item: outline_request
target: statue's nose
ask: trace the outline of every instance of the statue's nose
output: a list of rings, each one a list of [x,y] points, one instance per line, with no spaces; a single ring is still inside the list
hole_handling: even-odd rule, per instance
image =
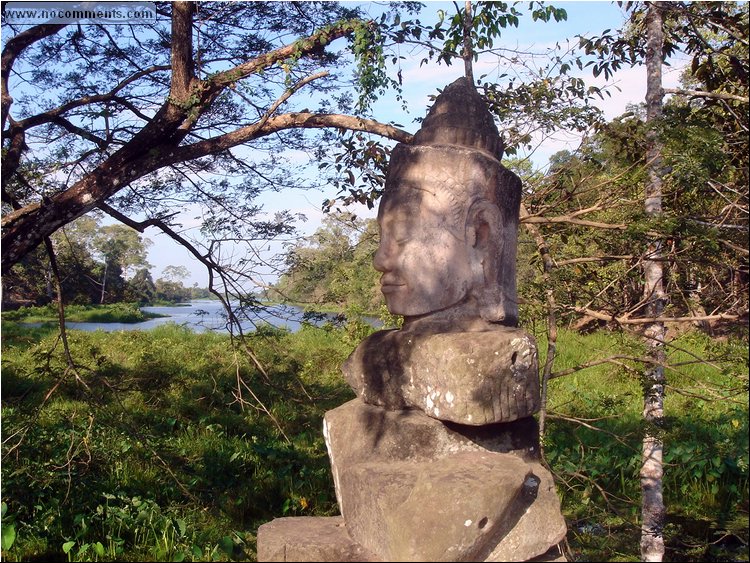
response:
[[[383,273],[392,270],[395,255],[392,246],[387,239],[383,238],[373,258],[373,267],[378,271]]]

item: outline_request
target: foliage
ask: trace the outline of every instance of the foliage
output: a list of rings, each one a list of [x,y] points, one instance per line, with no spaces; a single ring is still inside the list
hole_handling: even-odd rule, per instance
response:
[[[115,303],[123,301],[136,302],[145,305],[157,303],[176,303],[210,296],[207,289],[185,287],[182,281],[189,273],[184,266],[166,266],[163,277],[153,281],[146,258],[150,241],[141,237],[138,232],[124,225],[101,225],[99,218],[84,216],[66,226],[51,237],[62,279],[63,299],[65,303],[83,305],[102,302]],[[3,304],[7,308],[48,303],[53,299],[53,282],[47,255],[38,249],[12,268],[8,274],[3,276]],[[126,280],[128,271],[135,272]]]
[[[598,129],[575,154],[561,153],[554,156],[548,175],[533,182],[533,191],[523,200],[532,215],[557,216],[563,220],[540,227],[557,266],[550,274],[555,296],[565,319],[576,323],[582,309],[599,311],[613,317],[641,314],[640,260],[654,233],[664,241],[666,289],[670,297],[666,312],[667,316],[701,316],[712,310],[740,314],[747,309],[747,252],[747,212],[746,163],[738,167],[725,137],[707,123],[705,114],[692,111],[677,99],[665,106],[662,130],[665,173],[663,212],[658,220],[646,217],[639,204],[645,179],[643,147],[647,128],[638,111],[629,112]],[[544,315],[539,308],[545,301],[541,272],[534,245],[521,243],[519,290],[528,302],[521,308],[527,322]]]
[[[286,256],[287,270],[275,287],[275,291],[286,299],[311,307],[332,306],[338,310],[357,309],[364,313],[378,312],[383,302],[378,283],[379,275],[372,266],[372,261],[379,239],[377,224],[374,220],[363,220],[348,214],[332,214],[325,218],[321,227],[308,239],[302,240],[290,249]]]
[[[607,95],[607,90],[585,84],[584,80],[572,72],[573,68],[583,69],[585,61],[572,47],[561,45],[540,51],[515,49],[503,44],[504,33],[510,28],[522,25],[540,25],[567,20],[566,9],[531,1],[526,8],[519,2],[471,2],[470,36],[474,60],[494,61],[499,71],[477,77],[476,84],[499,124],[507,156],[515,155],[522,148],[532,148],[540,137],[564,129],[583,132],[602,121],[601,113],[591,102]],[[324,210],[341,210],[343,206],[356,202],[372,207],[382,192],[390,145],[372,136],[354,132],[341,135],[341,144],[328,154],[319,150],[321,170],[329,173],[328,183],[338,188],[337,197],[323,203]],[[381,21],[380,35],[397,46],[406,45],[421,57],[420,66],[431,63],[450,65],[463,58],[464,30],[464,5],[454,4],[455,14],[439,8],[432,24],[419,19],[387,14]],[[383,82],[395,86],[402,83],[402,56],[394,52],[388,61],[397,78],[383,76]]]
[[[670,32],[666,53],[686,52],[694,61],[655,129],[664,145],[664,212],[656,221],[640,212],[647,173],[643,147],[652,130],[639,106],[606,125],[586,102],[605,93],[589,87],[570,71],[588,67],[603,75],[643,59],[642,4],[632,4],[630,26],[580,43],[589,58],[546,53],[541,65],[526,59],[527,80],[512,73],[478,79],[483,92],[505,127],[506,155],[529,143],[533,132],[596,126],[578,152],[556,154],[546,175],[509,161],[525,178],[526,226],[538,225],[544,244],[522,231],[519,260],[522,324],[538,331],[552,295],[560,324],[588,331],[594,325],[626,327],[643,315],[641,265],[648,242],[662,240],[669,300],[665,315],[707,318],[670,326],[668,416],[662,428],[667,466],[664,483],[670,523],[666,533],[675,559],[721,558],[731,539],[747,545],[747,285],[748,281],[747,4],[693,2],[664,5]],[[200,30],[200,48],[187,69],[205,91],[167,92],[168,84],[178,84],[168,54],[193,53],[192,39],[156,27],[142,43],[121,29],[108,36],[103,28],[67,29],[40,38],[22,53],[15,71],[41,93],[16,96],[2,157],[13,174],[3,186],[4,215],[43,196],[56,200],[75,186],[87,187],[98,167],[113,165],[107,186],[125,186],[128,171],[136,170],[128,192],[115,190],[96,204],[138,230],[155,225],[187,246],[207,267],[245,276],[254,269],[255,244],[292,235],[291,214],[265,218],[255,200],[264,189],[306,185],[277,149],[313,150],[314,160],[342,192],[325,206],[334,210],[342,200],[374,204],[385,175],[389,146],[370,137],[384,132],[365,119],[369,101],[400,85],[400,59],[388,47],[417,44],[428,50],[424,60],[449,64],[460,56],[461,11],[430,26],[388,11],[376,24],[351,19],[357,11],[334,4],[265,3],[203,4],[189,15]],[[48,327],[26,332],[16,325],[3,326],[3,421],[7,436],[3,452],[3,548],[12,557],[200,559],[252,557],[254,525],[282,514],[329,514],[335,505],[318,423],[324,411],[352,396],[338,375],[338,364],[370,328],[352,321],[343,330],[306,328],[293,335],[264,326],[248,339],[266,374],[217,335],[193,335],[171,326],[147,335],[70,334],[79,379],[75,382]],[[593,560],[634,558],[640,440],[646,431],[640,419],[642,346],[626,334],[562,332],[559,336],[545,450],[561,485],[574,550]],[[377,275],[369,266],[376,242],[375,226],[335,215],[314,236],[290,249],[278,290],[296,301],[333,304],[354,316],[378,309]],[[109,268],[89,246],[91,225],[81,221],[66,227],[67,240],[55,239],[69,300],[101,296],[101,283],[135,301],[159,293],[178,299],[195,292],[172,280],[137,273],[138,285],[119,284],[126,262]],[[507,67],[522,54],[498,47],[504,29],[525,17],[519,4],[473,4],[472,31],[475,46]],[[48,300],[52,281],[42,254],[29,252],[2,281],[28,300]],[[351,37],[360,99],[335,91],[335,80],[312,72],[336,68],[347,56],[329,51],[335,34]],[[357,118],[351,131],[307,135],[278,124],[301,115],[316,127],[333,124],[331,112],[351,110]],[[198,202],[207,247],[198,249],[177,233],[173,212]],[[526,14],[541,22],[564,19],[564,11],[531,3]],[[242,139],[270,156],[234,150],[229,139]],[[135,139],[152,141],[149,147],[111,159]],[[289,57],[262,59],[286,42],[295,47]],[[555,267],[544,278],[539,249],[549,251]],[[619,356],[571,375],[559,375],[607,355]],[[243,75],[244,62],[269,60]],[[405,133],[386,128],[386,138],[405,140]],[[250,245],[249,252],[234,252],[237,240]],[[182,9],[175,4],[160,6],[166,15]],[[222,262],[223,256],[242,256],[237,265]],[[121,213],[146,216],[138,224]],[[171,137],[154,133],[162,124]]]
[[[611,356],[621,357],[550,381],[549,426],[544,443],[545,455],[558,480],[558,489],[570,530],[568,541],[577,560],[638,560],[639,475],[643,432],[640,358],[644,355],[642,343],[637,337],[599,332],[584,336],[563,329],[558,337],[557,373]],[[725,548],[742,558],[741,541],[747,558],[748,446],[747,394],[748,390],[747,345],[741,341],[719,342],[695,331],[669,342],[668,369],[671,382],[664,408],[670,413],[662,430],[665,447],[664,493],[669,526],[666,532],[667,552],[672,561],[713,561]],[[544,336],[539,334],[540,350],[544,350]]]
[[[182,303],[188,301],[192,298],[193,293],[190,288],[186,288],[181,281],[171,281],[160,278],[154,283],[154,298],[153,302]]]
[[[16,541],[4,540],[3,557],[23,559],[34,554],[44,558],[86,560],[221,560],[253,557],[255,527],[277,515],[330,515],[336,504],[321,430],[323,413],[353,396],[337,370],[353,346],[338,330],[307,327],[294,335],[270,328],[253,336],[254,347],[273,384],[269,386],[250,359],[234,356],[229,337],[208,333],[196,334],[170,324],[148,332],[69,332],[71,346],[87,389],[70,380],[62,381],[49,400],[44,401],[66,364],[51,335],[35,342],[3,340],[3,428],[7,439],[3,448],[3,497],[8,506],[2,524],[15,523]],[[261,403],[243,408],[235,396],[238,372],[274,418],[260,411]]]
[[[107,302],[112,303],[128,298],[139,301],[145,296],[138,292],[143,288],[143,277],[148,273],[147,250],[152,241],[143,238],[134,230],[123,225],[102,225],[99,216],[84,216],[61,229],[51,237],[62,279],[63,298],[66,303],[86,304]],[[10,305],[47,303],[53,298],[51,269],[45,251],[38,249],[13,267],[3,278],[3,302]],[[140,267],[146,274],[136,272],[135,285],[131,285],[125,278],[128,272]]]
[[[157,288],[148,269],[144,268],[138,270],[129,282],[126,296],[128,300],[137,301],[143,304],[153,303],[156,299]]]
[[[138,304],[123,302],[108,305],[71,305],[66,308],[66,320],[72,322],[81,322],[104,323],[112,322],[119,323],[136,323],[162,315],[142,311]],[[58,323],[58,313],[56,305],[51,304],[43,307],[23,307],[17,310],[4,312],[2,316],[3,321],[11,321],[31,323]]]
[[[371,101],[399,84],[384,74],[385,18],[379,23],[367,18],[361,7],[333,2],[285,3],[160,3],[154,24],[106,26],[86,23],[75,26],[38,26],[25,30],[4,22],[3,94],[4,174],[3,272],[29,254],[45,236],[96,208],[141,232],[150,226],[162,230],[216,272],[223,269],[242,279],[254,265],[240,260],[225,265],[226,248],[252,241],[262,241],[292,235],[294,216],[286,211],[267,218],[255,198],[265,190],[316,185],[306,172],[313,162],[299,163],[299,151],[326,151],[337,138],[335,131],[364,130],[391,138],[406,139],[409,133],[363,119]],[[182,229],[176,215],[186,211],[200,218],[200,235],[192,238]],[[413,12],[418,4],[409,2],[391,5],[386,11]],[[37,206],[43,197],[46,216],[41,217]]]
[[[294,515],[332,515],[336,510],[330,468],[322,435],[322,414],[353,397],[338,368],[362,336],[340,329],[305,326],[295,334],[267,327],[252,336],[255,351],[267,371],[271,386],[248,359],[232,353],[228,337],[210,333],[196,334],[170,324],[148,332],[68,333],[88,391],[72,380],[64,380],[45,404],[44,400],[66,364],[51,335],[9,334],[3,324],[3,430],[7,439],[3,447],[3,558],[7,560],[49,559],[102,560],[254,560],[255,528],[274,517]],[[666,427],[670,518],[669,542],[678,560],[700,560],[685,545],[688,532],[706,551],[720,530],[747,540],[746,506],[748,497],[747,408],[747,347],[739,341],[718,342],[694,332],[674,341],[670,361],[681,392],[670,395],[672,417]],[[613,560],[615,550],[633,557],[627,542],[635,528],[640,406],[639,382],[626,367],[606,364],[553,380],[550,428],[544,449],[559,482],[564,511],[571,524],[569,543],[586,560]],[[595,360],[598,354],[621,354],[635,358],[627,365],[636,365],[641,345],[637,339],[601,332],[585,336],[564,330],[560,335],[559,371]],[[243,409],[236,397],[237,370],[261,402]],[[695,355],[706,356],[708,363],[695,363]],[[704,400],[716,390],[719,400]],[[540,350],[544,351],[544,336],[539,333]]]

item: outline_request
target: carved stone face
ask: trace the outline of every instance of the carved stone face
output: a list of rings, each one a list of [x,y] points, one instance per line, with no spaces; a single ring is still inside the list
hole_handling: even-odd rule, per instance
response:
[[[413,317],[447,309],[465,301],[473,285],[470,246],[462,235],[463,225],[456,226],[456,205],[441,189],[439,183],[446,180],[439,175],[437,180],[423,179],[417,183],[407,174],[392,177],[379,209],[378,218],[381,240],[374,259],[374,268],[381,272],[381,288],[389,310],[394,314]]]
[[[520,181],[494,158],[480,151],[456,146],[409,146],[398,144],[393,151],[378,215],[381,240],[374,261],[374,268],[381,272],[381,288],[390,312],[404,316],[411,327],[440,324],[436,330],[484,330],[480,321],[514,326],[518,316],[515,280],[516,240],[518,209],[520,202]]]

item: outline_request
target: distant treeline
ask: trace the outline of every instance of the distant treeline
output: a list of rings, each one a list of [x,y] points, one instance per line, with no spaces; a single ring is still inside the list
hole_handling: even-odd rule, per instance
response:
[[[167,266],[160,277],[154,281],[146,257],[151,242],[129,227],[122,225],[101,226],[97,217],[84,216],[54,234],[51,238],[54,262],[59,273],[62,295],[64,303],[81,305],[111,303],[127,301],[146,305],[163,302],[172,303],[210,297],[208,288],[184,287],[182,280],[190,274],[183,266]],[[48,250],[41,245],[2,277],[2,308],[6,310],[28,305],[46,305],[57,298],[57,284]]]
[[[373,268],[372,261],[379,239],[377,222],[373,219],[363,219],[349,214],[333,213],[326,216],[320,228],[311,236],[301,240],[286,256],[286,271],[272,290],[267,293],[267,297],[273,299],[281,298],[288,301],[320,308],[333,308],[341,311],[354,310],[361,312],[378,312],[384,304],[379,285],[379,273]]]

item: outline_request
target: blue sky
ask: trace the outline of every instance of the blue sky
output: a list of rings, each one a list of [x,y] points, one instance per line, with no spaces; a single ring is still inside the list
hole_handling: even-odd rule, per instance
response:
[[[511,48],[541,50],[546,46],[570,41],[572,46],[577,44],[577,35],[597,35],[608,28],[615,30],[621,28],[626,18],[622,9],[615,2],[589,1],[550,2],[567,10],[567,22],[531,22],[530,18],[522,19],[519,28],[508,28],[501,40],[503,47]],[[428,104],[428,97],[463,74],[463,65],[448,66],[432,63],[419,67],[421,56],[404,49],[401,54],[408,58],[402,64],[405,96],[411,108],[411,114],[403,114],[398,103],[384,98],[373,109],[374,116],[381,121],[394,121],[403,125],[406,130],[413,132],[418,128],[413,122],[414,117],[423,116]],[[300,225],[302,234],[311,234],[318,227],[323,216],[321,208],[323,200],[336,196],[334,188],[322,186],[320,191],[293,191],[265,194],[260,198],[268,212],[286,208],[307,215],[308,221]],[[184,265],[191,271],[191,278],[185,281],[186,285],[207,285],[207,276],[202,268],[186,251],[163,236],[147,232],[146,236],[154,242],[149,255],[154,277],[158,277],[166,265]],[[609,120],[624,112],[628,103],[640,103],[645,97],[645,74],[642,68],[637,68],[620,71],[611,82],[618,87],[612,90],[612,96],[598,103]],[[562,149],[574,149],[580,140],[578,136],[560,132],[543,142],[531,158],[537,168],[545,166],[549,156]],[[419,19],[424,23],[432,22],[439,8],[453,14],[453,2],[427,2]],[[666,86],[677,85],[679,71],[664,68]],[[491,64],[479,62],[475,67],[476,77],[485,72],[497,71]],[[590,83],[603,86],[603,78],[594,79],[587,70],[582,76]],[[374,216],[374,210],[369,212],[364,208],[355,208],[354,212],[366,216]],[[372,2],[373,11],[378,12],[380,4]],[[272,282],[274,278],[270,277],[265,282]],[[528,5],[522,2],[521,9]]]

